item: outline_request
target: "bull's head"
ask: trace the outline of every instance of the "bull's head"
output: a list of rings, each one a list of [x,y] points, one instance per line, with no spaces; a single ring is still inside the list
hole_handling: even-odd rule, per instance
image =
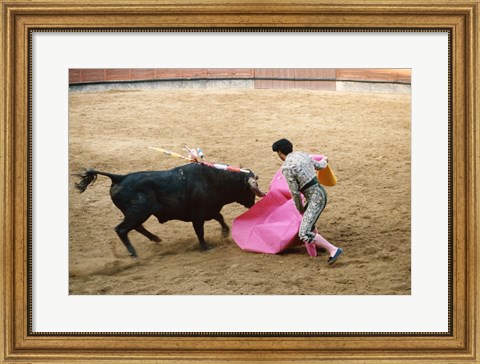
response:
[[[248,178],[248,183],[252,192],[257,196],[260,197],[264,197],[266,194],[259,189],[258,182],[258,176],[254,175]]]
[[[252,207],[255,203],[255,196],[264,197],[266,194],[261,191],[258,185],[258,178],[252,171],[248,170],[244,170],[245,173],[242,173],[242,179],[243,189],[242,193],[238,194],[236,201],[237,202],[248,208]]]

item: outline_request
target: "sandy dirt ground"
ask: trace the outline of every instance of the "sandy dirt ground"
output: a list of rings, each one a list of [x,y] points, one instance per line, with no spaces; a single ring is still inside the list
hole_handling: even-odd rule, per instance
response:
[[[81,195],[74,187],[75,177],[70,177],[69,208],[69,292],[75,295],[342,295],[407,295],[411,293],[410,204],[410,121],[411,95],[295,90],[243,90],[185,89],[180,90],[144,90],[93,92],[71,92],[69,98],[69,169],[72,174],[89,167],[120,174],[145,170],[164,170],[183,164],[182,160],[161,154],[148,148],[154,146],[181,152],[184,145],[202,148],[208,160],[249,168],[260,176],[259,186],[266,191],[272,177],[282,162],[271,150],[271,143],[284,136],[292,141],[296,150],[327,155],[338,179],[337,186],[327,188],[328,204],[317,224],[320,233],[333,243],[344,248],[344,253],[334,266],[327,265],[327,252],[311,259],[302,245],[276,255],[243,252],[230,237],[223,238],[217,221],[205,222],[205,238],[212,249],[202,253],[191,223],[172,221],[160,225],[154,216],[145,223],[145,227],[162,238],[162,242],[154,243],[133,230],[129,236],[139,255],[138,259],[131,258],[113,229],[124,217],[113,204],[109,195],[110,179],[102,176]],[[246,209],[241,205],[231,203],[221,210],[228,225]]]

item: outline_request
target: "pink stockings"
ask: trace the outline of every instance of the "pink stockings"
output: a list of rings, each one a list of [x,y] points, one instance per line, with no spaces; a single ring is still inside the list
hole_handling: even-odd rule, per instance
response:
[[[318,247],[326,249],[329,253],[330,256],[334,256],[338,249],[337,247],[333,245],[324,238],[319,234],[317,233],[315,237],[315,239],[314,244]]]

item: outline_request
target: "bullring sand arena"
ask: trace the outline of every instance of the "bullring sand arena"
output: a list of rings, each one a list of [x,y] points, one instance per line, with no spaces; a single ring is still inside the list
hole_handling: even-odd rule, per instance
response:
[[[284,137],[292,140],[295,150],[327,155],[338,180],[337,186],[326,187],[329,203],[317,223],[318,231],[330,241],[344,249],[344,253],[334,265],[327,266],[327,253],[321,253],[315,258],[309,257],[303,244],[276,255],[243,252],[230,237],[222,237],[219,224],[212,220],[205,223],[205,239],[212,249],[202,253],[191,223],[172,221],[161,224],[152,216],[144,225],[147,229],[161,237],[161,243],[154,243],[134,230],[128,235],[139,256],[138,260],[131,258],[114,230],[124,216],[113,204],[109,195],[110,179],[102,176],[81,195],[75,188],[76,177],[71,176],[69,190],[69,294],[78,295],[409,295],[411,291],[410,190],[411,178],[411,95],[398,93],[354,92],[293,89],[186,88],[172,89],[132,89],[70,91],[69,97],[69,173],[75,173],[90,167],[119,174],[137,171],[170,169],[186,162],[148,148],[153,145],[180,153],[185,145],[202,148],[207,160],[251,169],[260,177],[259,186],[265,191],[282,162],[271,149],[272,142]],[[247,209],[239,204],[225,205],[222,212],[228,225]]]

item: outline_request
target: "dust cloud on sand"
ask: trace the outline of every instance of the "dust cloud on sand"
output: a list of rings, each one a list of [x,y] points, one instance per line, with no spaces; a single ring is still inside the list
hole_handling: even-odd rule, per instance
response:
[[[260,295],[264,294],[301,295],[323,294],[342,295],[410,295],[411,272],[410,267],[410,174],[410,119],[411,95],[297,90],[249,90],[183,89],[179,90],[145,90],[90,92],[71,92],[69,96],[69,173],[75,173],[89,167],[120,174],[145,170],[164,170],[183,164],[182,160],[161,154],[147,147],[154,146],[181,152],[184,145],[203,148],[207,160],[249,168],[260,176],[259,185],[265,191],[281,162],[271,150],[271,143],[285,136],[292,141],[296,150],[327,155],[338,179],[337,186],[327,188],[328,204],[317,224],[320,233],[333,243],[344,248],[344,253],[334,266],[328,266],[326,252],[310,259],[303,246],[297,246],[279,255],[257,254],[242,251],[230,237],[223,237],[217,221],[205,222],[205,238],[212,249],[202,253],[191,223],[172,221],[160,225],[153,216],[145,224],[146,228],[161,237],[161,243],[153,243],[135,231],[128,234],[140,258],[131,258],[113,229],[124,217],[113,204],[109,195],[110,179],[102,176],[81,195],[74,187],[75,177],[71,175],[69,186],[69,293],[76,295],[184,295]],[[224,207],[222,212],[228,225],[246,209],[242,205],[232,204]]]

